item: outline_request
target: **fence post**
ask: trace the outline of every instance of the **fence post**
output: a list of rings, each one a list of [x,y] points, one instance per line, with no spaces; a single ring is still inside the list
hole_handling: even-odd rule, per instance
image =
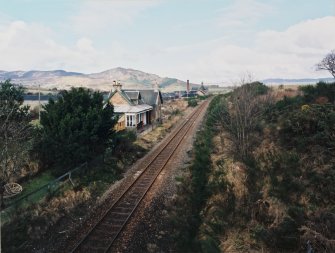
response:
[[[69,172],[69,180],[71,183],[74,188],[74,184],[71,178],[71,176],[72,172]]]

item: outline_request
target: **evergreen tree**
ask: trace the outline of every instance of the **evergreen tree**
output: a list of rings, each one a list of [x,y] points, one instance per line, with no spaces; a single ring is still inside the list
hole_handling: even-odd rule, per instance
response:
[[[4,185],[9,182],[15,181],[15,177],[19,172],[27,161],[29,156],[29,142],[31,135],[31,130],[29,110],[29,106],[23,106],[24,97],[23,96],[24,91],[23,87],[13,85],[9,79],[4,82],[0,82],[0,195],[2,196],[4,189]]]
[[[98,155],[103,153],[112,135],[114,126],[116,122],[113,111],[113,106],[108,104],[104,104],[103,97],[101,93],[82,88],[73,88],[69,91],[63,91],[57,100],[50,99],[48,104],[44,106],[44,110],[41,114],[41,139],[38,146],[41,161],[48,165],[55,165],[58,169],[57,173],[63,173],[73,166],[89,160]]]

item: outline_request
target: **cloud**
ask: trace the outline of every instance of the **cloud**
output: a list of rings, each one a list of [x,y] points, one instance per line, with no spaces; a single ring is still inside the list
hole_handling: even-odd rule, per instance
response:
[[[334,40],[335,36],[334,32],[330,31],[334,31],[335,17],[325,17],[320,19],[309,20],[299,23],[290,27],[284,32],[271,31],[266,31],[259,33],[258,38],[258,44],[262,45],[262,50],[280,52],[286,54],[317,54],[317,55],[326,53],[330,48],[334,47]],[[272,43],[266,43],[264,42],[271,42]]]
[[[227,7],[218,10],[218,16],[216,20],[217,25],[223,28],[234,29],[250,28],[255,23],[256,23],[266,16],[274,12],[273,7],[269,4],[263,3],[259,1],[255,0],[235,0],[232,4]]]
[[[198,83],[202,80],[207,80],[213,82],[230,82],[238,78],[247,71],[252,73],[256,78],[263,79],[272,77],[293,78],[314,77],[327,76],[327,72],[316,72],[314,66],[318,62],[330,51],[335,48],[335,35],[334,31],[335,17],[326,17],[322,18],[309,20],[296,24],[288,28],[284,31],[277,31],[271,30],[259,32],[255,34],[256,39],[246,46],[240,46],[236,44],[232,44],[223,39],[208,41],[202,44],[197,44],[169,49],[168,52],[178,56],[183,52],[183,57],[190,60],[170,69],[168,74],[177,73],[185,79],[192,76]],[[203,52],[195,58],[195,51]]]
[[[108,48],[103,49],[95,47],[94,42],[90,37],[80,37],[72,43],[63,43],[57,40],[57,35],[50,28],[37,23],[29,23],[19,20],[6,23],[0,23],[0,53],[1,57],[0,70],[44,70],[62,69],[70,71],[86,72],[88,73],[102,71],[108,68],[119,66],[123,66],[127,67],[131,63],[136,63],[140,57],[138,52],[133,52],[124,46],[121,42],[114,40],[108,45]]]
[[[141,47],[137,46],[135,37],[133,43],[128,43],[114,39],[108,41],[108,45],[101,46],[104,35],[95,36],[85,30],[108,29],[119,24],[122,29],[126,29],[126,26],[135,22],[137,16],[141,12],[157,3],[157,1],[142,2],[128,1],[123,5],[118,1],[110,1],[107,5],[88,1],[72,22],[78,22],[76,28],[78,33],[73,41],[61,42],[57,33],[49,27],[36,23],[31,23],[18,20],[10,20],[0,21],[0,52],[1,58],[0,69],[7,70],[21,70],[39,69],[43,70],[58,69],[91,73],[118,66],[135,68],[160,75],[175,77],[186,80],[190,79],[194,82],[208,81],[213,82],[224,81],[228,83],[238,78],[247,71],[253,73],[255,77],[261,79],[273,77],[294,78],[328,76],[327,72],[314,72],[314,66],[330,51],[335,47],[335,35],[334,31],[335,17],[326,17],[309,20],[290,26],[285,31],[268,30],[255,33],[248,44],[244,42],[243,46],[233,43],[228,37],[220,37],[206,41],[202,41],[187,45],[179,45],[176,38],[176,45],[163,48],[159,41],[148,41],[148,47]],[[258,1],[248,0],[251,9],[240,10],[239,18],[243,13],[256,22],[260,18],[258,14],[250,13],[254,8],[268,12],[267,5],[257,5]],[[85,20],[84,17],[90,7],[92,8],[92,16]],[[219,10],[220,15],[229,16],[228,9]],[[98,13],[104,5],[106,9],[99,17]],[[240,26],[238,17],[236,27]],[[234,6],[236,13],[238,8]]]
[[[42,69],[76,68],[85,67],[85,64],[91,65],[93,60],[98,56],[92,45],[92,42],[87,38],[80,38],[73,47],[69,47],[55,41],[53,31],[47,27],[36,23],[28,23],[21,21],[14,21],[0,26],[0,54],[2,59],[0,67],[5,70],[32,69]]]
[[[160,2],[159,0],[144,0],[140,1],[130,0],[126,0],[122,1],[118,0],[102,0],[98,1],[85,1],[80,5],[77,13],[74,13],[73,17],[70,18],[70,22],[71,26],[76,33],[83,35],[89,35],[102,34],[106,32],[110,32],[114,28],[122,27],[123,30],[127,25],[131,25],[135,21],[139,14],[150,7],[154,6]]]
[[[77,47],[79,51],[88,52],[94,52],[95,50],[92,44],[92,41],[88,38],[85,37],[81,38],[77,41],[76,46]]]

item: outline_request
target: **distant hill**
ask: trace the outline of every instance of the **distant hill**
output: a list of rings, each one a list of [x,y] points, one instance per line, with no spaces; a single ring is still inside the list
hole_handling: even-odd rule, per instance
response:
[[[43,71],[34,71],[36,70],[28,71],[0,71],[0,81],[10,79],[14,82],[30,88],[37,87],[39,84],[42,88],[49,89],[55,88],[60,89],[68,89],[72,87],[85,87],[105,91],[109,91],[112,87],[112,81],[117,80],[127,89],[131,88],[144,89],[152,88],[156,81],[164,91],[186,90],[186,82],[174,78],[162,77],[137,70],[118,67],[116,68],[97,73],[87,74],[72,72],[68,72],[63,70]],[[199,86],[195,84],[191,84],[191,87]]]
[[[266,79],[262,81],[263,83],[271,85],[272,84],[302,84],[300,85],[307,84],[314,84],[320,81],[329,82],[334,82],[335,80],[332,78],[327,78],[311,79],[305,78],[307,79],[286,79],[275,78],[271,79]]]

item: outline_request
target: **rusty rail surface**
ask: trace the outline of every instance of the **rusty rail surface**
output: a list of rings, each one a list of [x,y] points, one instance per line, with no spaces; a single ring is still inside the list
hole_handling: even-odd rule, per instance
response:
[[[149,190],[162,170],[169,161],[171,157],[191,128],[197,118],[205,107],[208,102],[206,100],[178,127],[171,134],[167,139],[163,141],[157,149],[149,155],[143,165],[143,170],[134,181],[106,211],[104,214],[80,241],[75,246],[70,253],[84,252],[96,253],[105,253],[110,250],[114,242],[117,238],[146,194]]]

